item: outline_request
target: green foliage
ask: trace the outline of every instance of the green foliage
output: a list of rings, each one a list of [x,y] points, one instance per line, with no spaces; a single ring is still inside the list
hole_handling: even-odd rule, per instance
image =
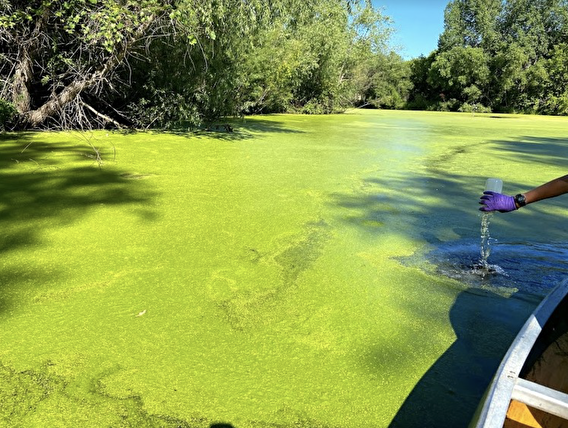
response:
[[[201,123],[201,118],[195,106],[186,102],[183,94],[173,92],[158,88],[147,88],[153,95],[152,101],[142,98],[138,99],[136,103],[132,103],[129,107],[130,118],[134,123],[137,128],[164,128],[169,129],[176,128],[185,123],[195,127]]]
[[[249,55],[256,40],[270,22],[265,16],[272,12],[261,7],[260,2],[250,2],[245,5],[237,0],[226,0],[213,3],[207,2],[192,5],[188,2],[183,3],[183,10],[195,10],[195,16],[200,16],[202,30],[184,35],[173,35],[151,45],[147,57],[140,61],[133,61],[131,70],[127,70],[123,78],[138,82],[137,88],[123,87],[124,92],[113,102],[118,103],[127,98],[129,102],[124,109],[136,126],[176,127],[181,124],[197,126],[206,120],[212,120],[221,116],[238,114],[244,83],[241,78],[240,65]],[[200,28],[194,21],[192,30]],[[184,16],[185,25],[190,25]],[[178,8],[176,14],[182,10]]]
[[[122,125],[141,127],[197,126],[223,116],[276,112],[301,112],[311,114],[339,112],[351,106],[477,111],[488,110],[556,114],[567,114],[568,74],[568,5],[566,0],[452,0],[446,8],[444,33],[440,36],[438,50],[428,56],[406,61],[388,47],[393,23],[368,0],[273,0],[213,0],[34,0],[30,1],[0,0],[0,93],[17,109],[18,123],[36,125],[45,122],[72,127]],[[4,102],[1,112],[4,124],[13,113]]]
[[[552,53],[545,66],[549,78],[546,84],[548,97],[544,102],[542,109],[544,113],[553,114],[568,115],[568,43],[561,43],[554,46]]]
[[[135,62],[133,80],[144,83],[137,87],[135,92],[126,92],[120,99],[131,99],[127,111],[139,127],[151,120],[154,125],[175,127],[177,122],[189,123],[195,126],[222,116],[276,112],[296,112],[318,114],[342,111],[364,97],[363,93],[370,85],[374,75],[371,71],[380,57],[385,70],[391,57],[385,56],[389,34],[388,20],[367,1],[346,3],[342,0],[318,0],[311,2],[282,1],[272,4],[273,9],[262,8],[262,3],[251,2],[246,9],[239,0],[226,0],[212,3],[207,11],[210,27],[194,44],[178,38],[152,45],[150,62]],[[402,91],[392,91],[386,103],[402,105],[401,98],[405,96]],[[401,64],[402,60],[398,57],[391,58]],[[376,85],[382,84],[375,76]]]
[[[439,49],[443,52],[458,46],[465,47],[481,47],[485,49],[490,49],[498,40],[498,35],[496,30],[497,18],[501,10],[502,4],[502,0],[453,0],[448,5],[445,12],[445,26],[444,31],[439,40]]]
[[[30,25],[46,23],[55,27],[53,33],[57,35],[52,47],[55,51],[62,43],[70,43],[71,39],[65,38],[66,35],[75,37],[76,41],[89,47],[91,53],[101,50],[110,52],[118,45],[128,40],[128,36],[134,33],[143,23],[151,20],[155,14],[163,12],[171,8],[167,3],[154,0],[146,0],[142,1],[126,0],[119,2],[104,0],[37,0],[27,2],[24,6],[22,2],[10,1],[0,5],[0,10],[10,13],[0,16],[0,29],[18,31],[23,34],[31,30]]]
[[[410,74],[411,70],[409,62],[405,62],[400,56],[393,52],[387,55],[379,54],[370,57],[367,62],[362,64],[359,70],[359,77],[361,90],[357,91],[362,95],[359,101],[359,105],[369,105],[378,108],[382,108],[397,109],[402,108],[406,105],[412,86],[410,79]]]
[[[363,82],[360,77],[367,73],[373,59],[383,54],[387,47],[387,41],[390,33],[389,20],[368,2],[354,2],[349,11],[341,1],[320,1],[314,3],[314,9],[302,15],[282,16],[272,24],[271,28],[260,37],[243,64],[241,78],[243,84],[244,112],[271,112],[294,111],[312,113],[328,113],[342,110],[361,98],[368,82]]]
[[[445,96],[455,98],[470,103],[476,103],[481,101],[484,95],[481,88],[486,87],[490,76],[490,71],[487,62],[487,58],[482,48],[464,47],[454,47],[451,50],[438,54],[429,71],[429,80],[433,86],[439,87]]]
[[[475,104],[474,104],[465,103],[461,104],[457,111],[461,112],[474,113],[491,113],[492,111],[490,107],[487,107],[482,104],[479,103]]]
[[[452,0],[446,8],[444,33],[440,36],[438,51],[428,59],[420,59],[413,62],[411,79],[416,92],[409,98],[409,107],[421,106],[468,111],[474,106],[483,106],[495,111],[512,111],[533,113],[566,114],[564,99],[567,90],[565,42],[568,36],[568,3],[564,0]]]
[[[244,113],[275,112],[285,112],[294,104],[294,95],[303,81],[309,78],[318,65],[317,53],[312,49],[309,38],[300,38],[295,30],[291,28],[286,21],[280,21],[259,38],[256,46],[251,49],[251,54],[247,56],[241,68],[236,70],[243,85],[241,93]]]
[[[125,64],[130,55],[143,46],[141,42],[151,36],[158,37],[163,28],[163,16],[174,7],[166,1],[152,0],[124,0],[119,2],[107,0],[37,0],[26,2],[13,0],[0,3],[0,41],[0,49],[4,54],[6,66],[0,68],[0,76],[3,83],[2,93],[12,93],[12,101],[16,107],[23,123],[29,122],[33,127],[56,115],[61,126],[86,126],[86,112],[95,111],[92,106],[85,107],[85,98],[102,101],[113,87],[116,70]]]
[[[7,101],[0,98],[0,130],[5,129],[7,124],[15,117],[17,112],[13,104]]]
[[[428,79],[431,66],[435,59],[435,53],[433,52],[427,57],[421,56],[408,62],[410,73],[409,79],[412,90],[409,95],[406,107],[410,109],[427,110],[431,105],[437,101],[441,92],[440,88],[435,87]]]

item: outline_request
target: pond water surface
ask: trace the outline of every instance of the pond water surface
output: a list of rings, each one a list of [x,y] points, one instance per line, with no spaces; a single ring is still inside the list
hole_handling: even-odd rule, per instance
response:
[[[326,427],[466,427],[489,380],[518,329],[539,301],[568,272],[568,198],[545,201],[514,213],[491,215],[489,269],[479,270],[481,218],[477,202],[487,177],[503,179],[505,193],[518,193],[566,173],[568,121],[564,118],[379,111],[355,111],[337,116],[265,116],[233,121],[234,133],[45,133],[0,135],[0,403],[0,426],[17,426]],[[99,165],[91,145],[98,150],[104,163]]]

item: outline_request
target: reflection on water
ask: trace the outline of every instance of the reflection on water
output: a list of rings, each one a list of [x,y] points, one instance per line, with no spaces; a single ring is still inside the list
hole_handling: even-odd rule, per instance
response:
[[[419,265],[424,270],[454,279],[468,286],[526,294],[544,296],[560,281],[565,278],[568,273],[568,243],[545,243],[499,242],[490,239],[492,250],[490,260],[479,260],[479,243],[472,240],[462,240],[440,245],[428,253],[419,261],[417,256],[413,256],[404,260],[405,264]]]

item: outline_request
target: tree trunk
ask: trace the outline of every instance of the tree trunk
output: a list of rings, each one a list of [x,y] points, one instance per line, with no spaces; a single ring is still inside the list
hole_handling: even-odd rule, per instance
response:
[[[12,101],[18,113],[23,116],[29,112],[31,108],[31,100],[30,87],[33,77],[33,56],[39,48],[40,38],[43,28],[46,24],[51,12],[49,7],[46,7],[36,23],[34,29],[30,35],[29,42],[21,41],[16,43],[20,46],[19,55],[19,60],[15,67],[12,88]]]
[[[141,25],[129,40],[124,42],[118,51],[110,56],[104,66],[87,76],[79,76],[58,93],[54,92],[46,102],[40,107],[34,110],[30,110],[28,100],[28,109],[20,111],[24,123],[29,126],[36,127],[42,124],[49,118],[55,115],[59,112],[68,104],[74,101],[79,94],[84,90],[92,87],[104,81],[121,63],[127,55],[131,44],[134,44],[136,40],[143,36],[153,22],[154,17],[147,20],[143,25]]]
[[[24,114],[30,110],[31,104],[31,97],[29,91],[29,84],[32,74],[32,61],[28,50],[24,48],[21,53],[21,59],[17,66],[14,74],[14,78],[12,90],[12,101],[19,114]]]

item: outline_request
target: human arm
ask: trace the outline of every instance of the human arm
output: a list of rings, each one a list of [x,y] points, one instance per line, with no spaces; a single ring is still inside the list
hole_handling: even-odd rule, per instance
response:
[[[541,200],[558,196],[563,194],[568,193],[568,175],[565,175],[544,184],[525,193],[524,194],[526,200],[526,204],[536,202]]]
[[[496,211],[503,212],[508,212],[516,210],[525,205],[549,198],[555,197],[563,194],[568,193],[568,174],[550,181],[542,185],[532,189],[523,194],[520,194],[515,197],[493,192],[485,192],[479,202],[482,206],[479,210],[486,212]],[[519,204],[518,199],[519,196],[524,197],[524,204]]]

